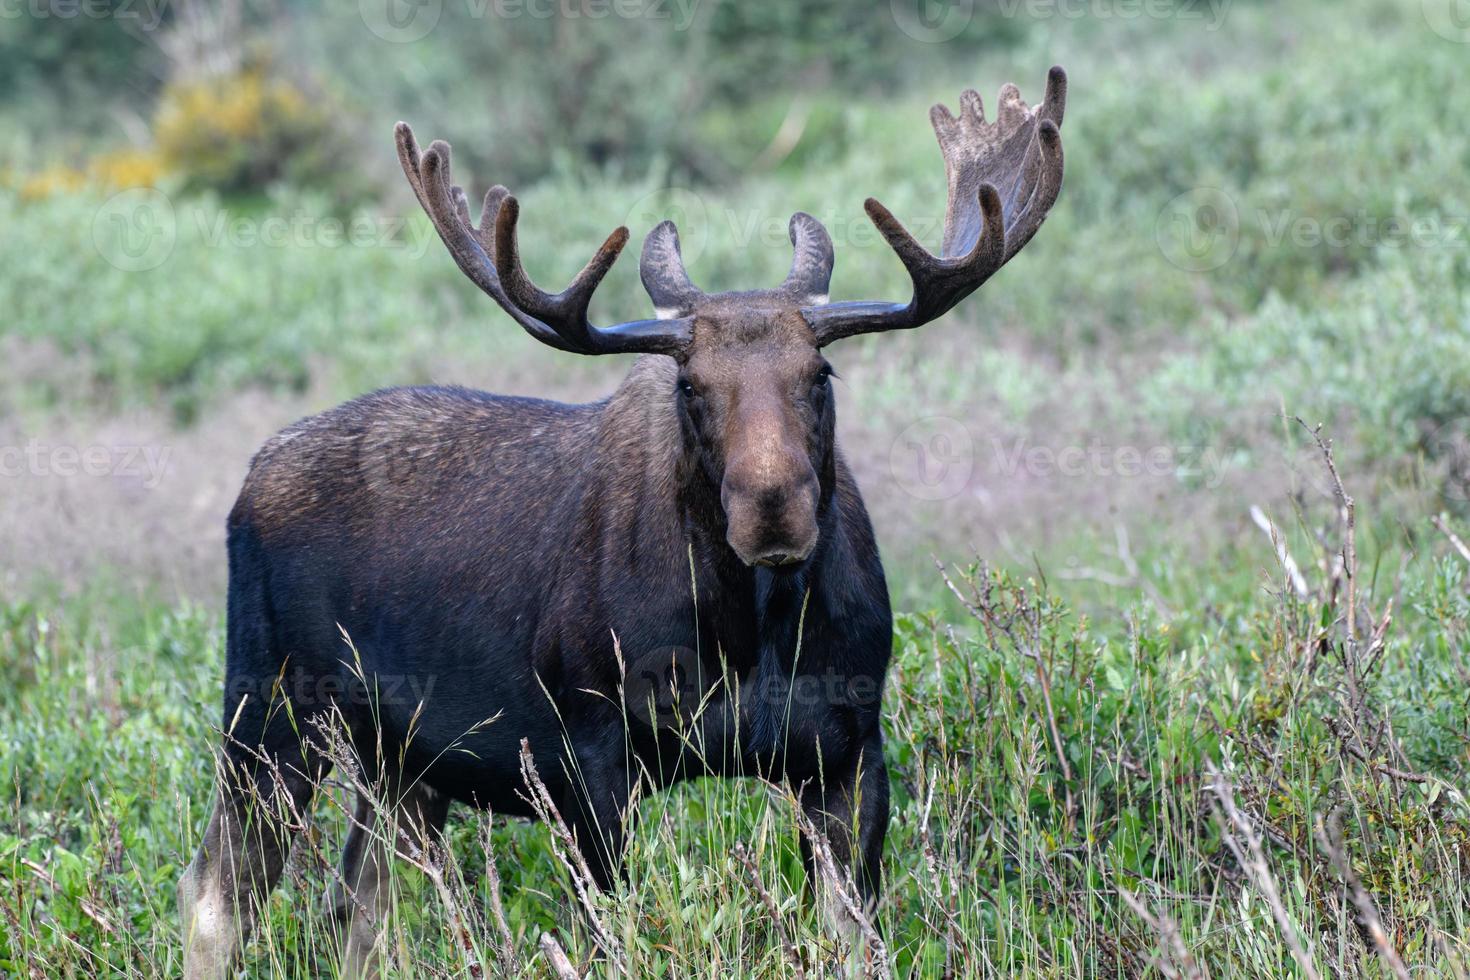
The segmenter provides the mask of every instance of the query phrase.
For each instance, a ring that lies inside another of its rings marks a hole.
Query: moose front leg
[[[872,915],[880,893],[882,852],[889,816],[889,787],[880,731],[876,728],[838,765],[827,767],[822,779],[807,780],[800,788],[800,801],[809,824],[824,837],[830,849],[836,873],[855,881],[864,914]],[[820,894],[829,918],[844,932],[851,932],[855,924],[834,889],[850,889],[846,881],[833,882],[814,852],[813,842],[803,835],[800,846],[811,886]]]
[[[632,815],[628,812],[632,793],[632,777],[624,755],[621,732],[614,738],[611,729],[603,729],[604,738],[586,738],[572,741],[570,755],[566,760],[563,788],[554,800],[595,886],[604,891],[612,890],[621,874],[627,827]]]

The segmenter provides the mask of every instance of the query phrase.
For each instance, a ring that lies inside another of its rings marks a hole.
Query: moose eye
[[[825,388],[834,372],[830,366],[824,366],[819,371],[813,380],[813,386],[817,388]]]
[[[678,389],[681,395],[687,398],[691,398],[695,396],[696,392],[693,383],[686,378],[681,377],[678,381]]]

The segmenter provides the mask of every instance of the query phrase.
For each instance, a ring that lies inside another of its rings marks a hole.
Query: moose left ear
[[[684,266],[677,229],[672,221],[663,220],[645,238],[640,263],[640,277],[646,291],[655,307],[657,317],[662,320],[689,315],[705,297],[704,292],[692,283]]]
[[[789,222],[789,235],[794,251],[790,272],[780,288],[799,304],[807,306],[819,306],[828,303],[830,281],[834,262],[834,248],[828,232],[816,218],[804,212],[795,212]]]

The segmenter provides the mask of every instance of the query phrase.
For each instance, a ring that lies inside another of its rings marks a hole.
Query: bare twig
[[[1341,834],[1341,807],[1333,810],[1325,822],[1319,815],[1315,831],[1320,845],[1346,886],[1350,897],[1358,910],[1361,922],[1388,970],[1399,980],[1409,980],[1409,973],[1398,953],[1389,940],[1377,908],[1363,887],[1348,858]]]
[[[1432,523],[1449,541],[1462,558],[1470,563],[1470,548],[1449,526],[1441,515],[1434,515],[1431,519]]]
[[[581,980],[581,976],[556,938],[550,932],[543,932],[539,941],[539,945],[545,958],[559,980]]]
[[[341,740],[341,730],[332,723],[346,724],[335,708],[328,719],[317,724],[327,743],[320,750],[347,779],[360,798],[370,805],[369,820],[363,821],[350,807],[340,806],[350,824],[373,839],[389,853],[401,858],[423,873],[433,887],[444,910],[446,929],[464,956],[464,974],[477,980],[485,975],[470,922],[471,916],[457,892],[458,882],[446,850],[430,839],[427,829],[411,817],[404,821],[405,809],[394,805],[384,794],[385,774],[379,773],[377,782],[368,782],[357,763],[356,754]],[[339,873],[333,872],[351,901],[358,906],[359,914],[374,916],[374,910],[367,909]]]
[[[1075,822],[1077,804],[1072,792],[1073,776],[1053,706],[1050,674],[1041,650],[1042,624],[1040,610],[1021,595],[1017,594],[1017,607],[1014,615],[1002,616],[992,600],[987,569],[982,568],[977,576],[985,583],[983,592],[970,583],[976,594],[973,601],[965,598],[943,564],[936,559],[936,564],[947,586],[991,635],[996,629],[1007,638],[1013,648],[1033,662],[1042,698],[1049,735],[1063,781],[1064,803],[1069,830]],[[1022,633],[1017,634],[1015,620],[1020,620],[1024,627]]]
[[[761,880],[758,868],[749,849],[743,841],[736,841],[733,848],[733,854],[745,871],[751,887],[761,901],[777,935],[777,941],[787,960],[793,969],[798,980],[805,977],[805,970],[797,947],[791,940],[786,927],[786,923],[774,898]]]
[[[821,879],[861,934],[871,955],[865,958],[866,974],[881,980],[891,980],[892,975],[887,947],[863,906],[849,868],[835,858],[830,839],[816,825],[789,788],[767,782],[767,789],[787,802],[810,848],[814,865]]]
[[[1223,840],[1248,878],[1265,899],[1290,952],[1305,976],[1312,980],[1321,980],[1302,943],[1298,928],[1285,910],[1276,882],[1262,849],[1260,837],[1252,823],[1236,806],[1234,789],[1215,765],[1211,762],[1206,764],[1209,786],[1216,799],[1217,811],[1222,819]],[[1246,843],[1242,849],[1241,838]]]
[[[1356,640],[1357,574],[1355,504],[1353,499],[1346,491],[1335,462],[1331,440],[1324,440],[1321,434],[1321,426],[1311,427],[1298,416],[1296,422],[1311,435],[1322,455],[1330,477],[1344,527],[1342,559],[1342,569],[1347,581],[1347,634],[1350,639]]]
[[[1066,568],[1053,573],[1060,579],[1095,581],[1112,588],[1134,588],[1143,590],[1161,616],[1168,618],[1173,616],[1172,610],[1155,584],[1143,574],[1133,554],[1126,526],[1121,521],[1115,523],[1115,553],[1124,570],[1122,575],[1089,566]]]
[[[508,923],[502,897],[502,888],[492,840],[490,819],[488,815],[482,819],[481,828],[482,846],[485,856],[485,872],[489,888],[489,903],[492,921],[495,925],[499,939],[497,957],[504,975],[509,976],[515,975],[519,966],[516,960],[514,939]]]
[[[1203,971],[1184,943],[1177,925],[1166,913],[1153,913],[1128,889],[1119,884],[1116,891],[1123,900],[1150,928],[1161,940],[1162,947],[1177,965],[1177,970],[1164,963],[1155,961],[1154,965],[1168,977],[1181,977],[1187,980],[1204,980],[1209,975]]]
[[[1305,598],[1309,595],[1309,587],[1297,564],[1286,547],[1285,537],[1258,505],[1252,505],[1249,512],[1253,522],[1265,532],[1270,539],[1278,560],[1285,571],[1298,597]]]
[[[78,902],[80,910],[104,932],[110,935],[116,932],[115,927],[105,914],[97,905],[87,898],[80,898]],[[42,865],[28,858],[21,857],[20,863],[28,869],[50,889],[54,892],[58,890],[58,885],[53,875]]]
[[[936,779],[932,776],[926,776],[927,790],[919,821],[919,834],[927,868],[933,881],[933,891],[935,900],[946,920],[945,937],[945,960],[943,975],[946,979],[954,976],[954,962],[956,950],[965,946],[964,934],[957,918],[954,899],[955,875],[941,871],[939,857],[934,844],[930,826]],[[947,889],[949,894],[943,894]]]
[[[626,957],[622,944],[604,921],[596,901],[601,892],[574,835],[569,828],[539,774],[527,738],[521,739],[521,760],[523,776],[530,794],[527,799],[551,832],[553,850],[570,874],[575,892],[598,942],[617,972],[627,975]]]

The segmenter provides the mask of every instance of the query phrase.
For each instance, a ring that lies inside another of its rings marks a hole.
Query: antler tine
[[[539,318],[553,322],[564,322],[575,327],[588,326],[586,315],[592,296],[628,241],[628,229],[621,225],[613,231],[594,255],[566,288],[558,294],[550,294],[538,288],[525,272],[519,255],[517,231],[520,207],[517,198],[507,194],[499,204],[493,224],[494,244],[492,255],[507,294],[519,307]],[[594,338],[588,336],[577,339],[593,344]]]
[[[692,334],[692,323],[686,319],[640,320],[600,328],[587,321],[590,299],[627,242],[628,232],[623,226],[615,230],[566,289],[556,295],[544,292],[531,281],[520,262],[516,232],[520,204],[502,185],[493,186],[485,196],[478,228],[473,224],[464,190],[451,182],[451,151],[448,144],[437,139],[421,154],[410,127],[400,122],[395,129],[399,158],[411,188],[461,270],[537,340],[562,350],[586,354],[619,353],[661,353],[677,355],[685,348]]]
[[[1003,261],[1007,261],[1023,248],[1039,229],[1060,194],[1064,161],[1059,129],[1050,119],[1043,119],[1038,128],[1037,149],[1039,176],[1029,199],[1016,216],[1006,235],[1006,249]]]
[[[943,315],[985,282],[1035,235],[1059,195],[1064,168],[1059,128],[1065,112],[1067,78],[1060,66],[1050,69],[1043,103],[1029,108],[1013,84],[1002,87],[995,121],[987,123],[981,98],[973,89],[962,93],[958,117],[942,104],[932,108],[930,117],[944,157],[949,195],[940,254],[930,254],[882,204],[871,198],[864,204],[870,217],[908,270],[914,292],[908,304],[868,302],[830,304],[802,310],[823,344],[854,334],[917,327]]]

